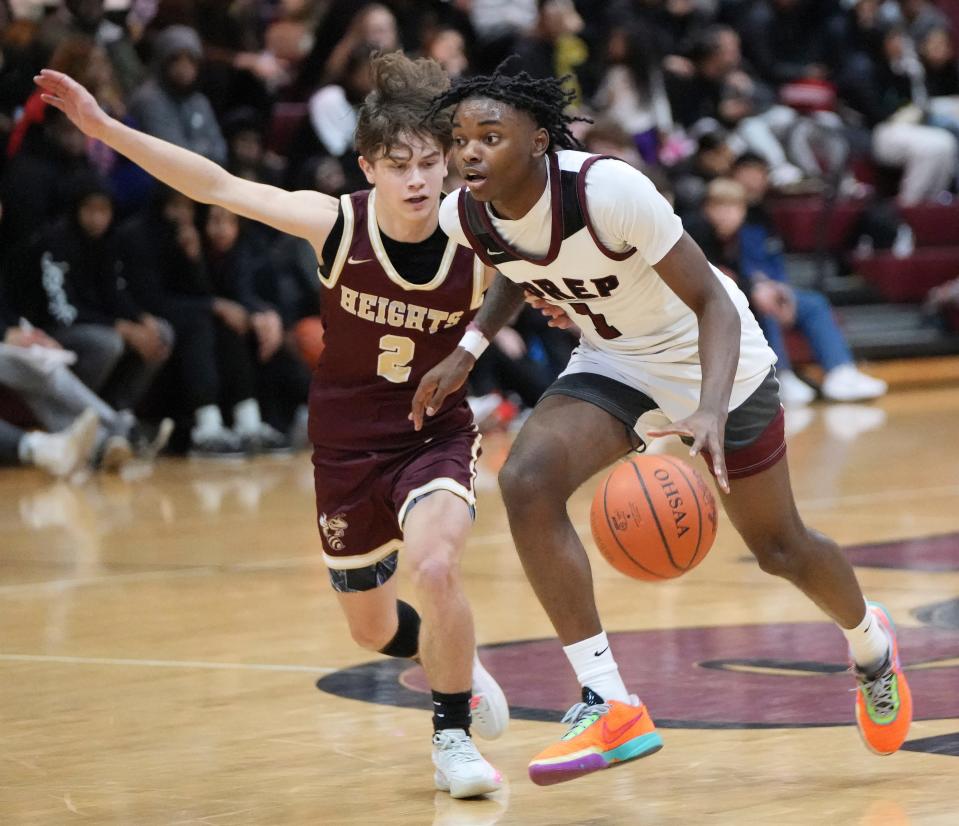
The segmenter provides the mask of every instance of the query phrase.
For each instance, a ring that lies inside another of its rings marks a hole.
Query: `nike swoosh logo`
[[[351,255],[348,259],[348,264],[354,265],[366,263],[373,261],[375,259],[364,259],[360,260],[354,259]]]
[[[609,646],[606,647],[600,651],[598,651],[594,652],[594,656],[597,657],[601,656],[604,653],[609,649]]]
[[[500,250],[491,250],[487,248],[486,250],[488,255],[492,256],[505,254],[504,251]]]
[[[606,742],[615,742],[630,730],[634,726],[642,720],[645,715],[645,710],[641,710],[637,716],[631,719],[621,726],[614,729],[609,728],[607,719],[603,718],[603,737]]]

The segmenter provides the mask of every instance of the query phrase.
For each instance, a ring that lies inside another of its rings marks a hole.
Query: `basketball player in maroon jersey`
[[[46,102],[64,112],[79,129],[125,155],[166,184],[199,202],[213,204],[310,241],[319,256],[326,346],[310,387],[310,418],[318,520],[331,581],[356,643],[391,656],[420,659],[433,689],[435,784],[457,798],[493,792],[501,786],[501,776],[479,753],[470,737],[470,726],[487,737],[500,736],[509,714],[502,691],[476,658],[472,615],[461,586],[459,562],[472,521],[479,437],[462,391],[418,433],[407,420],[414,389],[427,371],[455,349],[482,300],[486,282],[493,275],[471,251],[447,238],[438,227],[438,209],[451,141],[448,116],[427,116],[432,97],[446,89],[449,81],[435,61],[411,61],[399,53],[379,57],[373,62],[374,89],[360,110],[355,138],[362,169],[373,189],[336,199],[314,191],[289,192],[236,177],[201,156],[130,128],[107,116],[83,87],[62,73],[45,70],[36,79]],[[394,575],[401,543],[422,614],[398,598]]]

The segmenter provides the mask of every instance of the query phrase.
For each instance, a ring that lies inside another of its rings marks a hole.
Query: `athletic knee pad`
[[[404,658],[414,658],[418,652],[418,639],[421,621],[419,614],[412,606],[401,600],[397,600],[398,627],[394,636],[387,645],[378,652],[391,657]]]

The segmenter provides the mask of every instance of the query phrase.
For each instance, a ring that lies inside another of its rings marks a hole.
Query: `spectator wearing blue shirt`
[[[740,180],[720,178],[710,183],[703,209],[708,245],[721,250],[719,258],[734,270],[770,345],[778,357],[777,370],[783,403],[787,405],[806,405],[816,397],[815,391],[794,373],[785,340],[785,332],[794,327],[805,337],[824,372],[821,388],[822,396],[833,401],[861,401],[880,397],[888,390],[885,382],[866,375],[858,370],[843,334],[836,323],[830,303],[821,292],[794,288],[790,285],[780,242],[765,219],[761,206],[766,180],[766,166],[760,158],[748,157],[738,163],[733,175],[751,181],[749,190]],[[748,209],[747,192],[752,196],[753,208]]]

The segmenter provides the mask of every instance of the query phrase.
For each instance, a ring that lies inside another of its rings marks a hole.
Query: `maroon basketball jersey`
[[[346,450],[383,450],[423,443],[440,434],[471,425],[472,419],[465,397],[465,387],[448,398],[438,413],[424,422],[423,431],[415,432],[408,418],[414,393],[422,377],[454,349],[482,301],[484,266],[470,250],[449,240],[437,270],[427,282],[416,285],[404,279],[387,256],[376,220],[376,190],[343,195],[340,200],[345,229],[334,259],[318,275],[323,286],[322,315],[325,331],[325,348],[313,376],[310,395],[310,437],[314,444]]]

